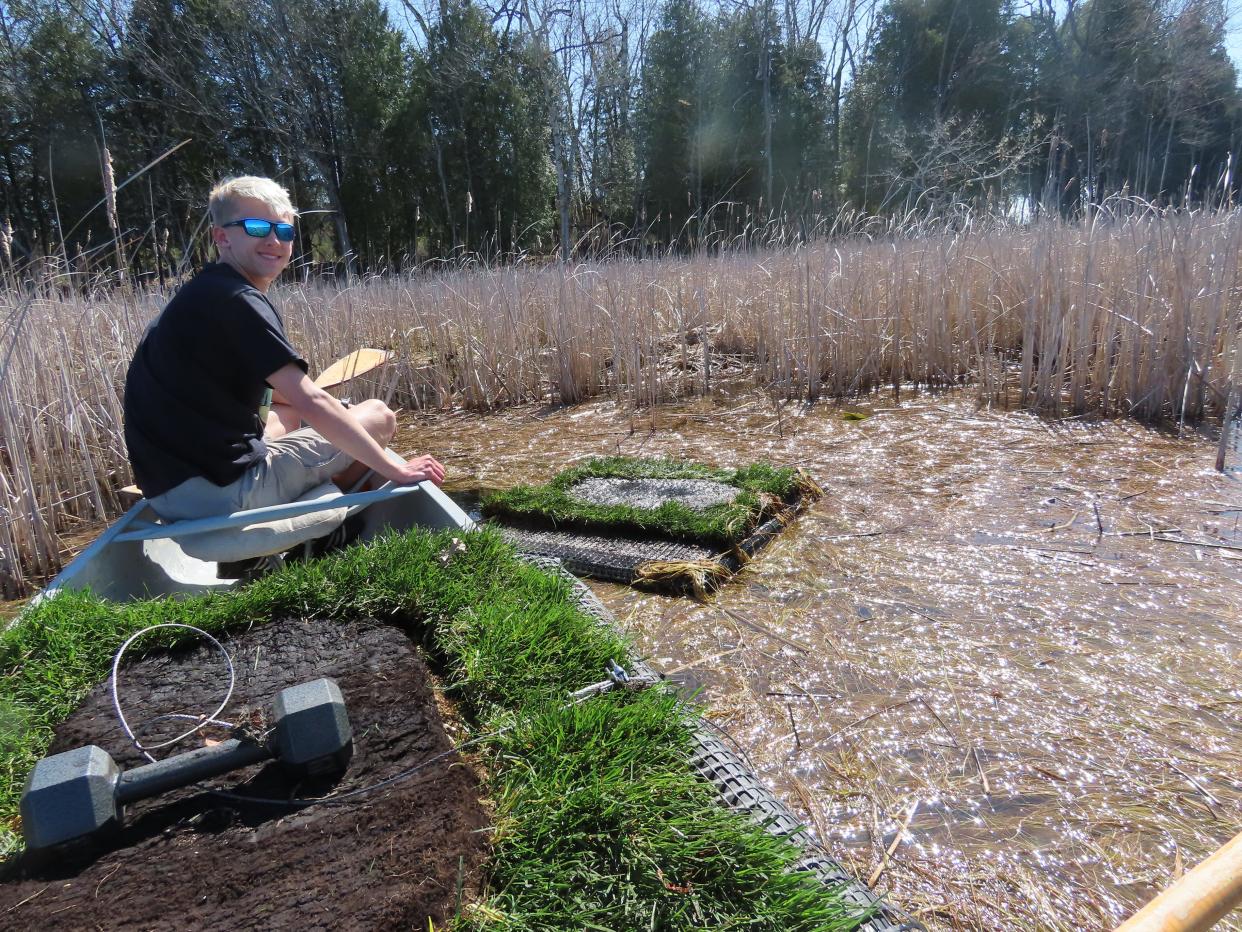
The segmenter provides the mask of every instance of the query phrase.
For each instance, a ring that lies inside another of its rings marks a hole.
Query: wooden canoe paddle
[[[1242,905],[1242,832],[1183,876],[1120,926],[1115,932],[1203,932],[1213,926],[1236,906]]]
[[[370,348],[362,348],[336,361],[321,373],[314,381],[319,388],[326,389],[338,386],[389,362],[395,357],[395,353],[386,350]]]

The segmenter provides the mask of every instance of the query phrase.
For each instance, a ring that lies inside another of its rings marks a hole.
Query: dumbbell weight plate
[[[90,744],[40,760],[33,770],[20,803],[23,834],[29,849],[43,848],[98,831],[120,819],[116,794],[120,771],[107,751]]]

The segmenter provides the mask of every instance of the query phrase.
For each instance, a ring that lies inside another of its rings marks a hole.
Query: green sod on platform
[[[668,460],[607,457],[589,460],[561,472],[544,486],[519,486],[484,497],[483,514],[510,522],[524,521],[593,532],[636,533],[728,549],[740,543],[763,521],[789,508],[792,499],[799,496],[819,497],[820,490],[806,474],[796,468],[754,464],[734,470]],[[575,488],[592,479],[661,480],[705,480],[737,489],[734,499],[697,510],[677,501],[668,501],[654,508],[623,504],[598,504],[574,495]]]
[[[482,513],[506,526],[505,535],[523,552],[557,558],[573,573],[611,581],[693,594],[701,598],[730,577],[793,518],[800,509],[823,493],[811,478],[799,468],[754,464],[738,469],[721,469],[670,460],[611,457],[590,460],[563,471],[544,486],[521,486],[486,496]]]
[[[466,534],[411,532],[375,541],[311,563],[290,566],[241,589],[197,597],[114,604],[83,593],[65,592],[33,607],[0,638],[0,772],[0,846],[11,855],[18,853],[17,804],[26,776],[50,743],[54,729],[108,673],[113,651],[128,635],[151,624],[177,621],[217,633],[282,618],[377,619],[399,626],[426,644],[439,664],[446,691],[457,700],[475,735],[511,729],[478,746],[495,820],[484,899],[465,906],[454,929],[554,930],[667,928],[672,929],[826,930],[857,928],[861,918],[842,892],[791,868],[799,849],[720,806],[713,788],[689,770],[693,715],[664,690],[618,691],[576,706],[565,704],[569,691],[600,680],[608,660],[627,656],[627,643],[580,608],[567,582],[518,559],[495,531]],[[160,631],[150,639],[166,647],[186,639]]]

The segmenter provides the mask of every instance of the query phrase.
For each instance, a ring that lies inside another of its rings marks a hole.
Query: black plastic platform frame
[[[708,577],[706,588],[713,588],[734,575],[781,531],[808,503],[807,497],[795,492],[784,503],[786,510],[779,516],[769,518],[738,544],[736,550],[722,553],[699,544],[646,537],[606,537],[567,530],[546,530],[537,528],[499,525],[502,535],[520,552],[531,556],[555,559],[571,574],[626,585],[639,585],[652,589],[693,590],[690,584],[662,584],[642,577],[641,569],[644,565],[655,562],[680,562],[712,564],[720,568],[719,577]]]

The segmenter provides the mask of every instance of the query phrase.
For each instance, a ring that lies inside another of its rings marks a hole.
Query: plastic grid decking
[[[746,815],[773,835],[786,838],[801,848],[804,853],[795,868],[811,872],[826,885],[840,886],[844,897],[861,911],[873,909],[877,912],[858,928],[866,932],[891,932],[922,929],[921,923],[901,918],[899,912],[862,885],[820,846],[786,805],[754,775],[746,764],[713,733],[701,729],[695,735],[696,746],[691,761],[697,772],[716,787],[722,800],[730,809]]]
[[[649,538],[609,537],[566,530],[554,530],[498,525],[503,536],[521,552],[528,555],[554,559],[575,576],[592,578],[627,585],[634,584],[639,567],[650,562],[708,562],[718,564],[730,577],[739,570],[743,562],[733,552],[723,553],[697,544]],[[772,518],[760,525],[737,546],[747,559],[752,557],[778,534],[789,523],[787,518]],[[786,504],[796,513],[805,505],[800,496],[794,496]]]
[[[501,527],[502,535],[521,552],[556,559],[572,574],[628,585],[634,581],[639,567],[651,561],[718,561],[716,552],[702,546],[665,541],[627,538],[609,538],[563,531],[552,531]]]

